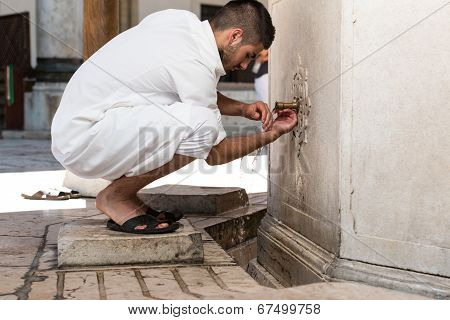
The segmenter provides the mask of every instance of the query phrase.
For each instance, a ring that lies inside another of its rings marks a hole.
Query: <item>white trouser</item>
[[[59,132],[52,132],[52,151],[56,159],[68,170],[82,178],[115,180],[123,176],[134,176],[143,174],[164,165],[172,159],[175,153],[197,158],[206,158],[210,150],[216,141],[219,133],[219,125],[216,113],[211,109],[179,103],[175,103],[171,106],[159,107],[148,105],[143,105],[131,107],[118,107],[106,111],[104,118],[83,130],[73,130],[82,133],[75,137]],[[76,126],[77,122],[73,121],[67,124],[67,130],[70,131],[70,126]]]

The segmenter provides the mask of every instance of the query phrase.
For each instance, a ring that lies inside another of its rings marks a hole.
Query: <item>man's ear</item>
[[[243,30],[239,28],[234,28],[236,29],[231,29],[229,33],[228,42],[230,46],[235,46],[240,43],[241,43],[243,35]]]

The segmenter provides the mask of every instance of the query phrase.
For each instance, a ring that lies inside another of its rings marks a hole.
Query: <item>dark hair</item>
[[[249,43],[254,44],[261,43],[265,49],[268,49],[271,45],[274,39],[275,31],[270,15],[266,8],[259,2],[255,0],[234,0],[229,2],[217,12],[215,16],[210,20],[211,26],[214,31],[222,31],[231,28],[241,28],[243,31],[243,39],[244,43]]]

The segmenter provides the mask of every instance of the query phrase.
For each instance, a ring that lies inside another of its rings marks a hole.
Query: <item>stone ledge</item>
[[[58,267],[81,266],[108,265],[133,264],[172,263],[191,263],[202,262],[204,257],[202,237],[200,232],[195,230],[187,220],[179,220],[184,225],[175,232],[157,235],[138,235],[112,231],[106,228],[106,220],[86,220],[63,224],[59,232],[58,239]]]
[[[173,212],[181,212],[185,214],[189,214],[216,215],[231,210],[248,206],[249,202],[248,196],[245,189],[233,187],[208,187],[180,185],[165,185],[150,189],[144,189],[137,194],[141,200],[151,207],[158,210],[165,210]]]

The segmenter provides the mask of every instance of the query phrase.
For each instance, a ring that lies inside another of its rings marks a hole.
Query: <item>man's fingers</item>
[[[287,108],[285,109],[275,109],[274,111],[277,113],[290,113],[294,114],[296,112],[292,109]]]
[[[273,123],[273,116],[271,112],[270,111],[267,114],[267,116],[266,129],[272,128],[271,127]]]
[[[258,119],[259,120],[262,122],[262,126],[264,130],[265,126],[265,120],[266,116],[264,108],[262,103],[258,102],[257,104],[256,102],[256,109],[259,115],[260,115]]]

